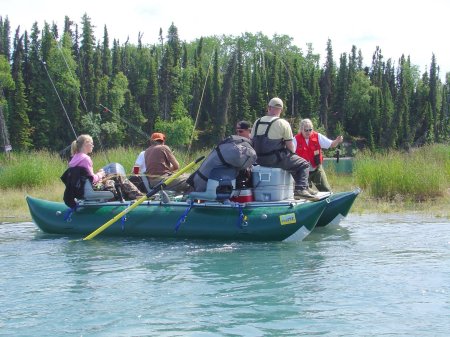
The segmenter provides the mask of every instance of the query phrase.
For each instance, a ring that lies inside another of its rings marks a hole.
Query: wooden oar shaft
[[[146,195],[142,197],[135,202],[124,210],[118,214],[113,218],[101,226],[83,239],[84,240],[89,240],[93,238],[99,234],[117,221],[121,218],[126,214],[135,208],[150,197],[155,194],[160,190],[161,186],[165,186],[168,185],[182,174],[190,169],[194,166],[199,162],[205,158],[203,156],[192,162],[185,167],[163,181],[159,183]]]

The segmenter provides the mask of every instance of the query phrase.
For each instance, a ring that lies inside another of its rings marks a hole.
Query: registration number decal
[[[292,224],[296,223],[296,220],[295,213],[288,213],[290,214],[286,214],[280,215],[280,221],[281,225],[285,225]]]

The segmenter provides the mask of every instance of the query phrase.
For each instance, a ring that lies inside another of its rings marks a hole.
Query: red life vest
[[[320,145],[319,141],[318,132],[312,131],[310,135],[308,145],[305,139],[301,133],[297,134],[295,137],[297,144],[295,152],[301,157],[308,161],[314,169],[317,167],[318,163],[314,160],[314,156],[317,155],[319,156],[320,164],[322,164],[323,160],[323,156]]]

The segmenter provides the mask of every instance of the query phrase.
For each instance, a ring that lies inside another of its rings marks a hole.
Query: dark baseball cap
[[[243,120],[244,121],[240,121],[237,123],[237,127],[240,129],[251,129],[252,125],[250,122]]]

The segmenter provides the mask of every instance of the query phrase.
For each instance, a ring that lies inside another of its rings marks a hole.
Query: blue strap
[[[238,204],[239,214],[238,220],[237,224],[238,228],[243,229],[244,226],[248,226],[247,225],[246,217],[243,212],[243,208],[241,204]]]
[[[191,209],[193,205],[193,202],[190,202],[189,205],[184,212],[180,217],[177,222],[175,228],[175,232],[177,232],[182,223],[184,223],[188,214]]]
[[[124,214],[121,219],[121,230],[124,231],[125,222],[127,221],[127,214]],[[131,206],[131,200],[128,204],[127,208]]]
[[[67,209],[67,210],[64,215],[64,221],[67,222],[71,222],[72,220],[72,215],[76,210],[78,205],[75,206],[75,207]]]

